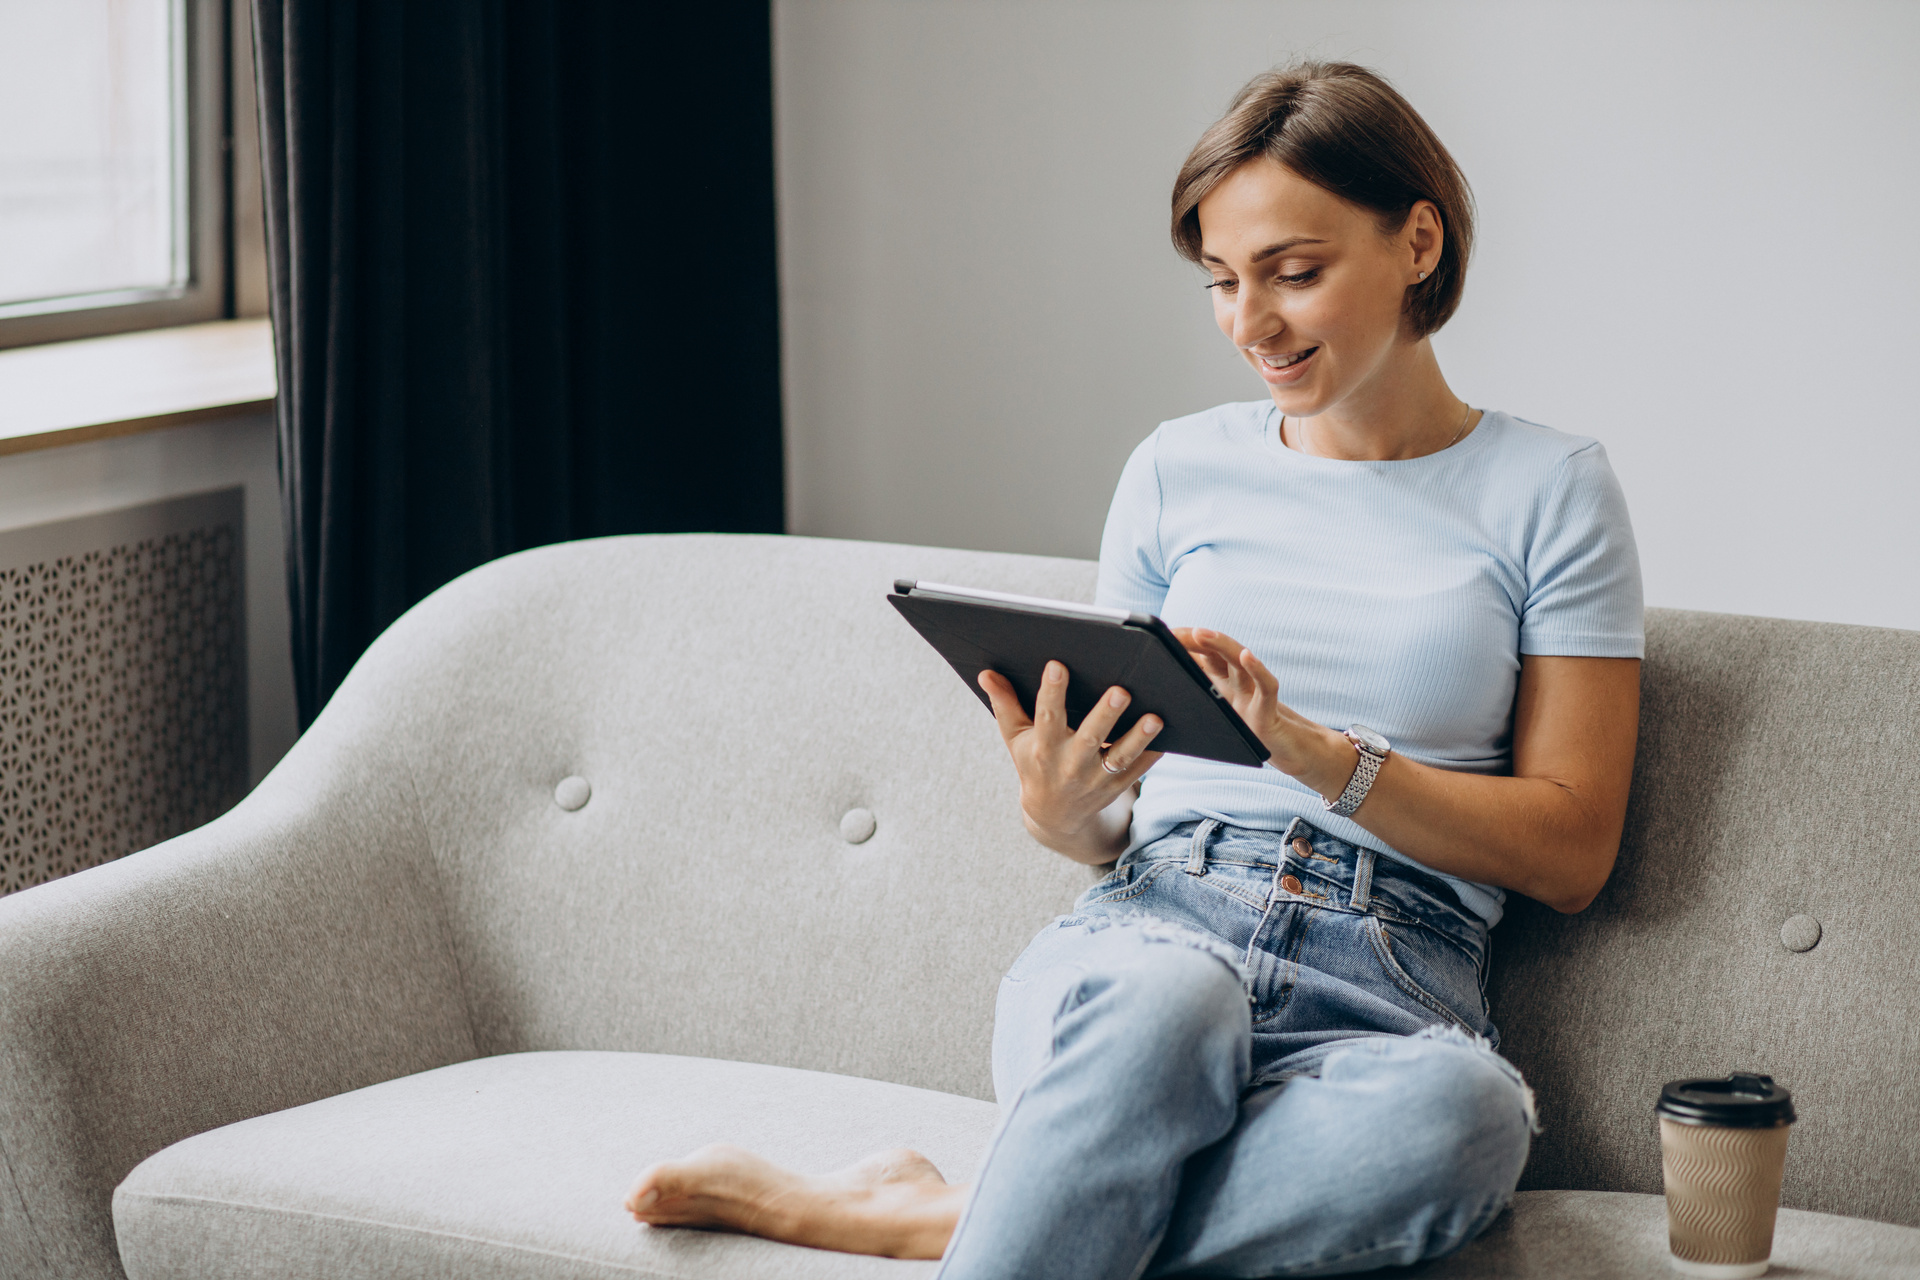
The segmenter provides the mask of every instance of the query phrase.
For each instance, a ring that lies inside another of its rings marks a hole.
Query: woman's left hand
[[[1515,706],[1513,776],[1490,776],[1440,769],[1390,753],[1352,821],[1438,871],[1523,892],[1565,913],[1583,910],[1605,882],[1618,850],[1632,771],[1639,707],[1639,659],[1524,656]],[[1279,701],[1277,679],[1250,651],[1229,636],[1202,628],[1179,628],[1173,633],[1270,751],[1270,763],[1327,799],[1342,794],[1360,758],[1343,733],[1306,719]]]
[[[1303,717],[1278,700],[1278,681],[1253,653],[1231,637],[1208,628],[1174,628],[1174,634],[1271,753],[1269,764],[1325,795],[1338,795],[1345,787],[1359,758],[1356,750],[1342,734]]]

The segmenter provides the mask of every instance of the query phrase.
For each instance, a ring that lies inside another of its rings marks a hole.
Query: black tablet
[[[992,669],[1008,680],[1031,716],[1046,661],[1057,658],[1069,669],[1066,710],[1074,728],[1110,687],[1121,686],[1133,697],[1110,735],[1116,741],[1145,713],[1158,714],[1164,725],[1149,748],[1257,768],[1269,758],[1267,749],[1159,618],[1096,606],[925,582],[898,580],[888,598],[897,611],[941,654],[984,705],[991,702],[977,680],[983,670]]]

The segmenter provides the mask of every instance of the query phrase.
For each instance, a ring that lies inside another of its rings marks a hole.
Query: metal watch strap
[[[1349,817],[1359,808],[1369,791],[1383,763],[1385,758],[1350,737],[1358,756],[1357,765],[1346,787],[1339,796],[1331,800],[1323,800],[1326,809],[1339,816]]]

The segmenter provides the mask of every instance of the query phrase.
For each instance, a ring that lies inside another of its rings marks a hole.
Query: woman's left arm
[[[1439,769],[1390,753],[1352,821],[1428,867],[1462,878],[1512,889],[1567,913],[1581,911],[1595,898],[1613,868],[1622,834],[1637,737],[1640,663],[1638,659],[1523,655],[1514,718],[1512,776],[1486,776]],[[1251,652],[1218,631],[1182,628],[1175,632],[1272,753],[1271,764],[1327,798],[1343,792],[1358,762],[1358,752],[1342,733],[1303,718],[1279,701],[1277,680]]]

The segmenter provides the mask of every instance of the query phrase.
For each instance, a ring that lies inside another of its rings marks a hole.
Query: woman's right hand
[[[1096,865],[1114,860],[1126,847],[1133,784],[1164,754],[1145,749],[1163,724],[1156,715],[1145,715],[1103,754],[1113,771],[1103,765],[1102,745],[1131,699],[1126,690],[1110,688],[1075,730],[1069,726],[1065,706],[1068,670],[1056,660],[1045,667],[1033,717],[1027,715],[1010,683],[996,672],[983,671],[979,678],[1016,768],[1021,786],[1021,807],[1029,830],[1041,843],[1078,861]]]

